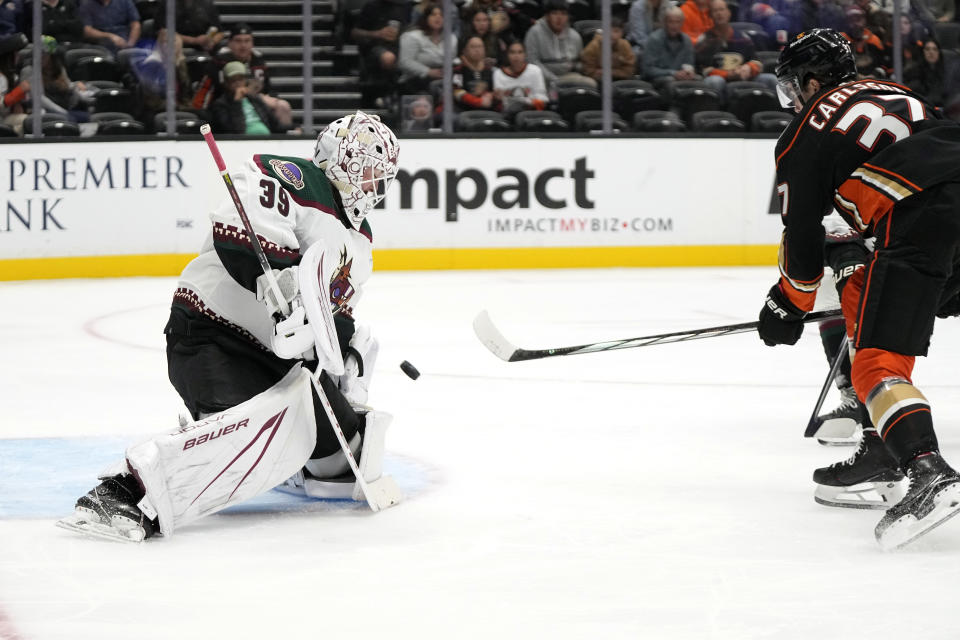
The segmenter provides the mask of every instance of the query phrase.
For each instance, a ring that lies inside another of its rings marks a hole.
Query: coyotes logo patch
[[[349,304],[349,302],[355,292],[355,288],[351,282],[351,273],[353,262],[353,257],[347,258],[347,253],[346,248],[341,250],[339,264],[330,281],[330,300],[333,307],[333,313],[342,313],[349,317],[352,313],[352,309]]]

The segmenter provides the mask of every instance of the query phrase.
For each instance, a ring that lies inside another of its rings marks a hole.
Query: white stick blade
[[[384,475],[374,481],[365,483],[367,492],[365,495],[358,482],[354,486],[353,499],[358,500],[365,499],[373,511],[377,512],[395,505],[401,501],[402,497],[402,493],[391,476]]]
[[[500,332],[493,323],[487,311],[481,311],[475,318],[473,322],[473,328],[476,335],[482,344],[495,355],[505,361],[509,362],[512,355],[517,351],[517,347],[508,341]]]

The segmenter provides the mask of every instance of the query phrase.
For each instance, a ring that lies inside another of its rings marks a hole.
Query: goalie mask
[[[856,78],[856,63],[850,46],[845,37],[832,29],[821,28],[800,34],[784,48],[780,55],[776,70],[778,95],[781,105],[785,108],[797,109],[803,105],[802,91],[807,81],[811,78],[818,80],[823,88],[828,88]]]
[[[346,214],[355,229],[359,229],[368,212],[382,200],[396,176],[398,168],[398,142],[392,131],[376,117],[359,111],[334,121],[321,131],[317,139],[313,159],[315,165],[322,169],[340,194]]]

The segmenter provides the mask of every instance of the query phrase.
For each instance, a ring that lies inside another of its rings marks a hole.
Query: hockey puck
[[[401,370],[410,378],[413,380],[419,379],[420,373],[409,361],[404,360],[400,365]]]

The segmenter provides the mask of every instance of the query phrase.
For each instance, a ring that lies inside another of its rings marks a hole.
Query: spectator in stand
[[[453,89],[453,95],[456,111],[477,110],[501,110],[502,106],[500,100],[493,92],[493,69],[485,62],[485,50],[483,42],[478,36],[467,39],[460,53],[460,64],[454,67],[452,79]]]
[[[956,13],[955,0],[911,0],[911,12],[915,14],[921,23],[932,33],[934,25],[939,22],[953,22]]]
[[[881,39],[866,27],[866,16],[863,10],[855,5],[849,5],[846,9],[848,28],[843,34],[850,42],[854,53],[858,74],[862,77],[887,77],[891,71],[890,61]]]
[[[710,15],[710,0],[688,0],[679,6],[685,17],[683,24],[683,32],[689,37],[691,42],[696,43],[701,35],[713,27],[713,21]]]
[[[500,99],[505,113],[511,118],[521,111],[528,110],[544,110],[549,100],[542,70],[536,65],[528,64],[523,43],[518,40],[510,44],[507,51],[507,65],[493,70],[493,87],[495,96]]]
[[[23,0],[3,0],[0,3],[0,37],[14,34],[21,31],[20,26],[22,20],[23,8]]]
[[[213,0],[175,0],[175,32],[182,37],[183,46],[208,51],[214,51],[225,35],[221,32],[221,24],[218,10]],[[158,31],[166,28],[166,0],[161,0],[158,5],[154,21],[155,26]]]
[[[647,39],[652,32],[663,27],[663,19],[667,9],[675,4],[670,0],[635,0],[630,6],[628,14],[627,39],[633,46],[636,55],[641,57]]]
[[[910,68],[923,59],[923,48],[926,35],[923,28],[919,23],[915,23],[907,13],[903,13],[900,20],[903,70],[905,77]],[[893,52],[892,33],[888,40],[883,41],[885,48],[889,51]]]
[[[558,81],[596,87],[596,81],[579,73],[580,56],[583,46],[580,35],[569,26],[569,14],[566,0],[545,0],[544,6],[545,14],[527,32],[524,42],[528,60],[532,63],[540,66],[549,85],[555,85]]]
[[[696,67],[704,77],[706,83],[717,91],[721,97],[726,96],[726,82],[755,80],[763,83],[776,94],[777,88],[777,78],[772,74],[762,73],[763,65],[757,58],[755,46],[749,36],[730,24],[731,13],[725,0],[710,0],[710,13],[714,26],[702,35],[700,39],[694,46]]]
[[[653,83],[656,88],[669,93],[674,81],[696,80],[701,78],[695,71],[694,64],[695,60],[693,44],[682,28],[685,20],[685,13],[678,7],[669,7],[664,16],[664,27],[651,33],[647,41],[643,58],[643,77]]]
[[[58,49],[58,43],[54,38],[44,35],[42,43],[41,70],[44,92],[42,100],[42,112],[60,115],[73,122],[89,122],[89,107],[93,102],[93,92],[81,81],[74,82],[68,77],[62,55]],[[30,59],[20,72],[23,78],[31,78],[33,73]]]
[[[27,45],[27,38],[21,32],[7,36],[0,36],[0,120],[3,124],[13,127],[18,134],[22,134],[22,124],[26,116],[24,102],[30,90],[29,80],[25,79],[21,80],[17,72],[17,52]]]
[[[157,41],[151,54],[135,65],[134,70],[139,82],[141,102],[141,121],[152,127],[154,116],[166,109],[166,73],[165,62],[168,57],[167,48],[166,29],[161,29],[158,33]],[[181,111],[192,110],[192,88],[183,48],[183,38],[176,34],[174,39],[175,97],[176,109]]]
[[[798,32],[796,28],[797,14],[800,8],[796,0],[758,0],[753,2],[747,1],[739,5],[739,21],[752,23],[760,25],[772,44],[779,49],[786,45],[791,33]],[[826,0],[830,3],[835,0]]]
[[[83,35],[86,40],[102,45],[114,50],[134,47],[140,38],[141,30],[140,16],[132,0],[83,0],[78,9],[78,15],[84,26]]]
[[[922,44],[922,57],[904,73],[904,83],[911,89],[921,94],[937,107],[945,108],[957,101],[958,93],[958,70],[953,64],[947,64],[942,54],[938,41],[932,38],[928,38]]]
[[[835,0],[800,0],[800,4],[797,8],[795,24],[790,33],[797,33],[820,27],[833,29],[839,32],[845,31],[847,27],[846,17],[843,10]]]
[[[380,103],[393,92],[399,73],[398,67],[399,39],[400,32],[411,23],[412,3],[407,0],[367,0],[351,32],[351,39],[358,45],[363,62],[362,73],[363,79],[368,85],[365,98]]]
[[[460,32],[464,34],[464,39],[475,36],[481,38],[485,45],[485,53],[488,65],[495,66],[505,62],[507,47],[515,39],[510,29],[502,29],[498,32],[493,30],[490,14],[482,10],[475,10],[465,19]]]
[[[885,12],[875,0],[853,0],[852,5],[860,8],[864,13],[866,17],[866,27],[879,37],[885,43],[888,39],[892,40],[892,14]],[[902,15],[909,15],[909,11],[905,8],[902,8]]]
[[[52,37],[60,43],[71,42],[81,42],[83,38],[84,25],[78,16],[77,7],[77,0],[42,0],[41,10],[42,14],[42,34]],[[24,12],[24,32],[28,38],[32,38],[33,12],[29,10]]]
[[[426,90],[432,81],[443,77],[444,48],[442,43],[444,18],[442,7],[438,3],[426,6],[415,27],[406,31],[401,35],[399,43],[399,64],[402,75],[403,93],[420,93]],[[451,33],[449,45],[456,52],[456,37]]]
[[[232,28],[225,48],[218,53],[215,59],[215,74],[219,76],[224,65],[232,61],[242,62],[247,68],[250,79],[248,83],[258,94],[261,99],[273,113],[280,125],[289,129],[292,125],[292,108],[288,101],[271,95],[271,86],[267,63],[262,53],[255,48],[254,37],[251,27],[245,23],[238,23]],[[194,108],[203,108],[204,92],[208,92],[212,78],[205,77],[200,84],[194,99]],[[216,98],[222,94],[224,82],[217,82]]]
[[[237,60],[225,64],[223,71],[226,85],[224,94],[214,102],[211,108],[213,125],[216,132],[255,135],[264,135],[272,133],[282,133],[286,130],[279,124],[273,114],[260,97],[256,90],[248,86],[249,75],[246,66]]]
[[[611,32],[609,40],[612,51],[611,60],[611,74],[613,80],[618,80],[632,78],[636,72],[636,59],[633,50],[628,41],[624,38],[623,21],[615,17],[611,21]],[[606,39],[602,33],[598,30],[593,38],[583,50],[581,54],[582,73],[598,82],[602,79],[602,44]]]
[[[479,12],[486,13],[490,19],[490,31],[499,36],[508,43],[518,38],[522,38],[533,22],[531,18],[522,12],[511,2],[506,3],[502,0],[466,0],[461,8],[461,23],[464,27],[468,27],[474,15]],[[465,42],[466,36],[475,34],[467,34],[466,30],[458,26],[461,40]]]

